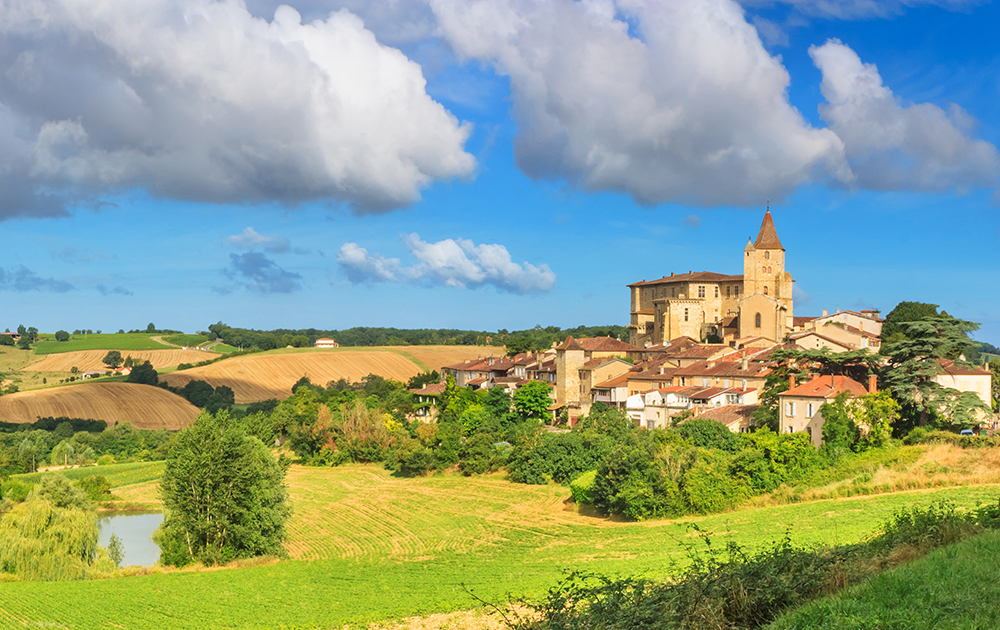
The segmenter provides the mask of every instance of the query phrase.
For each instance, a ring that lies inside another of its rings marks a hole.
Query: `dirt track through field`
[[[490,350],[500,354],[503,348],[492,348],[453,346],[416,346],[418,347],[341,349],[322,351],[306,351],[272,354],[254,354],[227,359],[210,365],[164,375],[160,378],[173,387],[181,387],[191,380],[203,380],[216,387],[226,385],[233,389],[237,403],[250,403],[274,398],[283,399],[291,394],[291,386],[306,375],[314,384],[323,385],[342,378],[355,383],[370,374],[375,374],[398,381],[405,381],[423,371],[421,363],[437,371],[442,366],[485,355]]]
[[[70,372],[72,367],[77,367],[80,371],[108,369],[101,360],[108,354],[109,350],[86,350],[46,355],[43,359],[28,366],[24,369],[28,371],[45,372]],[[123,358],[130,356],[137,362],[149,361],[156,368],[172,367],[184,363],[195,363],[219,357],[216,353],[191,350],[176,349],[172,350],[119,351]]]
[[[33,422],[42,417],[66,417],[99,420],[104,420],[109,426],[121,422],[130,422],[138,429],[180,429],[192,424],[200,410],[182,398],[160,388],[144,385],[121,383],[86,383],[77,385],[21,392],[0,397],[0,421],[19,423]]]

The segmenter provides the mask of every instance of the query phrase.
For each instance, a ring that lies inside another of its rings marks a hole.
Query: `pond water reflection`
[[[112,534],[116,534],[122,542],[124,549],[124,558],[121,566],[150,566],[156,563],[160,556],[160,550],[151,537],[154,531],[159,527],[163,520],[163,513],[110,513],[99,520],[99,545],[107,547]]]

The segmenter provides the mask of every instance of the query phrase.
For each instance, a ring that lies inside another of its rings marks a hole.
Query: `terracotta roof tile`
[[[413,390],[409,390],[416,395],[440,395],[445,391],[446,383],[440,382],[427,385],[421,389]]]
[[[779,396],[791,396],[825,398],[832,398],[842,391],[847,391],[853,396],[860,396],[868,393],[867,389],[856,381],[844,376],[837,376],[825,375],[813,379],[781,393]]]
[[[628,287],[646,286],[679,282],[704,282],[709,283],[732,282],[743,281],[743,275],[729,275],[713,272],[703,271],[701,272],[692,272],[685,274],[678,274],[669,276],[665,276],[659,279],[650,281],[645,280],[628,285]]]
[[[635,346],[611,337],[605,336],[606,337],[584,338],[578,340],[579,345],[588,351],[609,352],[633,352],[641,350]]]
[[[991,375],[990,371],[982,368],[961,366],[950,360],[944,359],[938,359],[937,361],[944,371],[944,373],[952,376],[965,375],[973,376],[974,375],[982,376],[987,375]]]
[[[767,210],[762,221],[761,227],[753,246],[757,249],[777,249],[784,250],[779,239],[769,210]]]
[[[708,409],[701,413],[695,417],[718,421],[728,426],[738,423],[742,426],[751,424],[753,412],[761,405],[757,404],[751,404],[749,405],[729,405]]]

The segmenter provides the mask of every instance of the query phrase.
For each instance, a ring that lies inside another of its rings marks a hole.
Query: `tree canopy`
[[[286,467],[275,459],[268,448],[257,438],[249,435],[240,422],[222,411],[215,415],[203,411],[192,426],[182,431],[167,460],[161,486],[166,516],[156,538],[163,552],[163,563],[183,565],[195,560],[210,564],[259,555],[284,555],[282,544],[285,534],[285,525],[290,513],[284,481]]]

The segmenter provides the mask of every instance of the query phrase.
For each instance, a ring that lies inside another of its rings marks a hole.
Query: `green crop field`
[[[35,355],[44,355],[74,351],[111,349],[124,350],[158,350],[169,349],[170,347],[152,340],[150,335],[145,333],[106,334],[72,335],[69,341],[61,342],[53,340],[40,341],[33,345]]]
[[[164,342],[178,346],[185,346],[190,347],[197,346],[209,340],[209,337],[205,335],[195,334],[177,334],[173,335],[161,337]]]
[[[704,545],[691,527],[693,523],[720,542],[730,539],[745,545],[760,546],[781,538],[788,530],[793,540],[805,544],[836,544],[862,540],[898,509],[948,498],[966,507],[997,499],[1000,487],[994,485],[933,490],[777,506],[668,521],[628,523],[579,512],[568,500],[569,490],[560,486],[528,486],[509,483],[499,476],[465,478],[454,474],[403,480],[374,465],[351,465],[334,468],[291,468],[288,480],[294,511],[287,548],[293,560],[270,565],[219,571],[186,571],[88,582],[10,583],[0,588],[0,627],[44,626],[82,628],[324,627],[364,627],[368,622],[477,607],[466,588],[487,599],[500,601],[512,596],[541,596],[568,570],[663,577],[687,562],[687,547]],[[154,494],[155,484],[135,486]]]
[[[62,469],[56,471],[24,474],[12,476],[12,479],[33,483],[37,482],[42,475],[63,474],[68,478],[74,480],[93,475],[101,475],[107,478],[112,488],[159,479],[163,473],[165,462],[160,461],[146,462],[115,464],[101,466],[88,466],[77,468]]]

